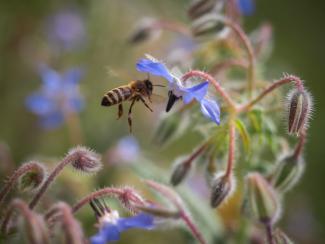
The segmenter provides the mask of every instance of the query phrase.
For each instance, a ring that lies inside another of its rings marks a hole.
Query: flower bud
[[[224,6],[225,2],[224,0],[195,0],[197,1],[193,1],[190,5],[187,13],[188,13],[189,18],[193,20],[197,18],[201,17],[206,14],[213,11],[217,12],[221,11]]]
[[[44,167],[40,163],[36,162],[31,162],[24,165],[26,166],[30,165],[29,170],[27,171],[18,178],[18,187],[20,191],[29,191],[36,190],[43,182],[46,177],[46,171]]]
[[[269,222],[273,223],[277,219],[280,210],[277,196],[274,190],[270,184],[265,180],[263,176],[258,173],[251,173],[247,176],[248,192],[248,203],[250,211],[253,217],[257,219],[262,222]]]
[[[190,170],[192,165],[191,161],[186,160],[185,161],[183,157],[182,160],[177,160],[173,168],[173,169],[170,181],[173,186],[176,186],[184,180],[187,176]]]
[[[289,93],[288,98],[288,130],[289,134],[294,134],[298,135],[307,127],[308,121],[310,115],[312,102],[311,96],[308,92],[304,90],[300,91],[296,89]]]
[[[157,20],[149,18],[145,18],[141,20],[140,20],[138,24],[130,37],[129,36],[128,42],[131,44],[137,44],[142,42],[147,41],[156,37],[160,34],[160,30],[156,29],[154,29],[154,26],[157,21]]]
[[[274,231],[273,236],[274,240],[274,244],[293,244],[293,243],[287,235],[282,231],[278,228]]]
[[[201,36],[210,35],[208,34],[216,35],[220,34],[225,30],[226,30],[224,22],[223,23],[222,18],[214,14],[208,14],[194,21],[191,28],[192,30],[193,35],[197,37]]]
[[[101,159],[99,155],[91,150],[81,146],[77,146],[69,151],[67,157],[71,162],[72,166],[77,170],[86,173],[94,173],[100,170],[102,165],[101,164]]]
[[[271,177],[271,182],[274,188],[283,193],[286,192],[294,187],[301,177],[303,173],[305,165],[304,161],[302,157],[297,158],[293,156],[288,156],[284,158],[276,165],[276,166],[274,171]]]
[[[214,208],[218,207],[221,203],[225,202],[226,198],[230,196],[233,192],[235,188],[235,181],[233,175],[229,176],[226,176],[223,172],[218,174],[212,179],[211,186],[211,196],[210,203],[213,208]]]

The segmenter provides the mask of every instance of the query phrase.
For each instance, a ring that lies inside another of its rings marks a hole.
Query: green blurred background
[[[133,47],[127,46],[126,39],[133,25],[140,17],[147,16],[167,18],[187,22],[185,11],[188,1],[182,0],[147,1],[143,0],[64,1],[49,1],[33,0],[26,2],[15,0],[7,1],[1,0],[0,8],[0,140],[9,146],[14,162],[18,164],[31,158],[49,158],[62,156],[72,145],[67,128],[63,126],[51,131],[45,131],[38,126],[37,117],[25,109],[24,103],[26,96],[39,87],[41,81],[34,67],[37,62],[45,62],[58,69],[79,66],[83,67],[87,73],[81,82],[81,89],[86,99],[86,106],[79,116],[83,133],[83,144],[103,153],[121,137],[128,134],[127,123],[125,119],[115,122],[115,109],[108,111],[99,106],[99,102],[104,92],[110,88],[117,86],[119,80],[126,81],[132,78],[143,78],[142,74],[135,73],[134,62],[145,53],[162,56],[163,52],[160,47],[170,41],[172,34],[167,34],[154,43]],[[306,81],[306,86],[314,96],[315,110],[311,121],[306,152],[307,164],[306,172],[298,187],[290,193],[284,207],[285,216],[281,224],[293,239],[306,244],[308,239],[321,244],[325,234],[325,197],[322,191],[325,184],[325,151],[321,140],[324,136],[322,127],[325,123],[325,114],[320,107],[325,106],[323,74],[324,74],[325,40],[324,26],[325,18],[325,4],[322,0],[306,1],[256,0],[257,7],[254,16],[245,17],[245,30],[252,30],[265,21],[271,22],[274,30],[274,47],[272,56],[268,64],[269,79],[277,79],[285,72],[296,74]],[[84,18],[87,34],[82,48],[57,55],[50,51],[47,42],[45,30],[47,17],[66,7],[78,9]],[[149,115],[139,106],[134,111],[134,134],[144,148],[150,144],[148,137],[155,127],[157,114]],[[186,151],[189,145],[182,145],[182,150]],[[177,237],[171,240],[177,241]]]

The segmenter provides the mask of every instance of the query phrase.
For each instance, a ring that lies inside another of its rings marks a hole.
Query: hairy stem
[[[243,44],[246,50],[248,55],[248,59],[249,63],[247,76],[248,78],[248,88],[249,96],[250,98],[255,87],[255,62],[256,64],[254,50],[251,43],[249,39],[245,33],[242,29],[240,25],[233,21],[229,19],[225,19],[224,21],[226,25],[228,25],[237,35]]]
[[[161,19],[154,22],[151,27],[153,29],[159,29],[166,30],[174,32],[179,33],[185,36],[192,37],[191,34],[190,30],[184,25],[178,22],[166,20]]]
[[[21,200],[19,199],[15,199],[10,205],[8,209],[5,217],[2,223],[1,228],[1,232],[5,234],[9,233],[9,223],[12,216],[16,209],[17,210],[18,210],[28,224],[26,225],[28,236],[30,243],[45,243],[43,244],[49,243],[49,239],[47,229],[43,220],[38,216],[31,210],[29,208],[27,204]]]
[[[108,196],[118,198],[120,201],[122,197],[124,200],[128,200],[131,203],[142,205],[146,202],[132,189],[130,188],[119,188],[107,187],[102,189],[101,189],[91,193],[80,200],[72,207],[72,213],[73,213],[77,212],[80,208],[87,204],[92,200],[95,198],[99,198],[104,196]]]
[[[270,221],[268,221],[264,223],[266,232],[267,240],[268,244],[275,244],[272,231],[272,223],[271,225]]]
[[[231,119],[229,126],[229,141],[228,158],[227,166],[226,170],[225,177],[230,177],[231,174],[233,169],[235,149],[235,126],[233,121]]]
[[[198,229],[196,225],[194,224],[189,215],[188,215],[183,211],[181,211],[180,214],[181,219],[182,219],[189,228],[190,229],[192,233],[195,237],[201,244],[205,244],[206,242],[203,237],[201,233]]]
[[[207,141],[204,143],[192,153],[189,157],[189,158],[186,159],[185,164],[190,165],[194,159],[195,160],[201,153],[205,152],[204,151],[207,147],[210,141],[209,139],[208,141]]]
[[[275,82],[265,89],[255,98],[246,104],[242,105],[238,110],[241,112],[250,110],[250,109],[267,95],[273,91],[275,89],[285,84],[289,83],[293,81],[295,84],[298,90],[301,91],[304,89],[303,86],[302,80],[298,77],[292,75],[288,75]]]
[[[35,162],[28,162],[30,163],[26,163],[19,167],[10,177],[0,192],[0,210],[2,205],[8,193],[10,192],[17,181],[21,176],[31,171],[42,171],[44,170],[39,163]]]
[[[66,165],[70,164],[73,160],[73,155],[72,155],[65,157],[62,161],[57,164],[57,165],[52,171],[49,175],[48,177],[42,185],[29,204],[30,209],[32,209],[36,206],[40,199],[47,190],[50,185],[60,173],[64,168]]]
[[[306,141],[306,131],[302,131],[299,135],[299,140],[296,146],[294,151],[293,156],[296,160],[300,157],[303,151],[304,146]]]
[[[232,99],[231,99],[229,95],[214,78],[210,75],[202,71],[197,70],[193,70],[188,72],[182,77],[183,82],[192,77],[199,77],[210,82],[214,86],[217,91],[222,97],[229,106],[234,110],[236,110],[236,106]]]

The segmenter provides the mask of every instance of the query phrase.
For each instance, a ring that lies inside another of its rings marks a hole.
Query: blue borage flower
[[[116,241],[120,239],[120,235],[122,232],[131,228],[137,228],[149,230],[155,228],[153,216],[147,214],[141,213],[137,215],[125,218],[120,218],[118,212],[114,210],[113,211],[108,208],[105,203],[101,203],[100,201],[95,201],[91,205],[96,214],[98,221],[99,230],[98,233],[90,238],[91,244],[104,244],[112,241]]]
[[[255,1],[253,0],[237,0],[237,5],[239,10],[241,14],[246,15],[248,16],[253,14],[255,11]]]
[[[137,62],[136,67],[138,71],[143,72],[149,73],[153,75],[162,77],[166,79],[169,83],[169,90],[174,97],[175,100],[181,98],[182,98],[184,103],[187,104],[194,100],[200,103],[202,113],[206,117],[210,119],[214,122],[219,125],[220,123],[220,110],[219,106],[216,101],[206,98],[209,83],[208,81],[202,82],[200,84],[189,87],[184,86],[181,80],[174,74],[162,63],[158,61],[150,56],[147,56],[147,58],[141,59]]]
[[[60,74],[54,70],[44,65],[40,69],[40,74],[42,78],[42,85],[40,89],[26,98],[26,105],[29,110],[39,116],[41,125],[46,129],[52,129],[57,127],[63,123],[65,117],[71,113],[76,113],[81,111],[84,106],[84,101],[79,90],[79,81],[82,76],[82,70],[75,68],[67,70],[64,74]]]

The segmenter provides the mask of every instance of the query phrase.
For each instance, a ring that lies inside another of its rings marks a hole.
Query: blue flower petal
[[[206,81],[199,84],[190,88],[183,89],[184,93],[183,98],[183,102],[186,104],[190,103],[193,99],[195,99],[199,102],[203,99],[207,92],[209,83],[210,82]]]
[[[32,112],[38,115],[45,115],[51,113],[55,108],[56,107],[52,100],[50,99],[46,96],[41,93],[33,93],[33,94],[27,97],[26,102],[25,102],[28,109]]]
[[[150,60],[151,59],[141,59],[137,62],[136,67],[139,72],[144,72],[149,73],[156,76],[160,76],[163,77],[170,82],[174,81],[173,80],[173,77],[168,70],[165,65],[159,62]]]
[[[216,101],[207,99],[202,99],[201,104],[201,110],[204,116],[205,116],[210,119],[214,122],[219,125],[220,123],[220,110],[219,106]]]
[[[252,15],[255,11],[255,5],[254,0],[237,0],[237,4],[240,12],[244,15],[248,15],[246,16]]]
[[[52,69],[51,69],[45,65],[41,65],[40,68],[40,75],[41,75],[44,86],[44,91],[45,91],[51,94],[55,94],[56,92],[60,92],[60,89],[62,85],[61,77],[59,73]]]
[[[45,129],[54,129],[61,125],[62,124],[64,120],[64,116],[62,112],[58,110],[56,111],[51,113],[43,116],[41,116],[41,121],[40,119],[41,126]]]
[[[73,85],[74,85],[78,84],[81,79],[83,75],[83,70],[79,68],[74,68],[66,71],[63,75],[63,80],[65,83],[69,83]]]
[[[92,244],[106,244],[107,242],[116,241],[120,239],[120,232],[117,225],[111,224],[105,224],[96,235],[95,235],[90,239]]]
[[[146,214],[145,214],[142,213],[135,216],[127,218],[120,218],[118,222],[118,226],[120,231],[126,230],[130,228],[131,228],[152,229],[154,226],[154,220],[153,216]]]

